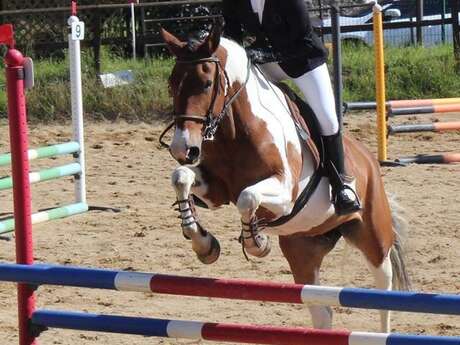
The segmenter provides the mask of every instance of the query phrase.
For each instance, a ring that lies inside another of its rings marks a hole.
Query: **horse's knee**
[[[174,170],[171,176],[171,182],[174,188],[184,190],[182,189],[186,189],[188,192],[189,191],[195,180],[195,173],[189,168],[184,166],[180,166]]]
[[[254,211],[258,208],[261,202],[261,195],[255,191],[254,191],[246,187],[240,194],[237,201],[236,205],[240,213],[244,217],[250,217]]]

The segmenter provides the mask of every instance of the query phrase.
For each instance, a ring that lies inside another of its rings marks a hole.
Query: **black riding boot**
[[[332,189],[332,201],[335,207],[336,214],[343,215],[353,213],[361,209],[361,205],[357,193],[349,186],[345,184],[345,180],[350,178],[345,175],[345,166],[343,142],[340,130],[337,134],[330,136],[323,136],[326,158],[326,168]]]

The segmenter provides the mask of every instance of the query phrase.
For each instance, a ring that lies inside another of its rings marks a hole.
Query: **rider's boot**
[[[354,189],[345,183],[346,181],[350,181],[354,178],[345,174],[345,163],[343,143],[340,130],[337,134],[329,136],[323,136],[326,157],[326,169],[332,189],[332,201],[335,207],[335,212],[339,215],[345,215],[353,213],[361,209],[361,204],[358,196]]]

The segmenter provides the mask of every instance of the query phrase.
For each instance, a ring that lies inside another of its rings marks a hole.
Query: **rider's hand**
[[[263,64],[273,62],[277,62],[278,60],[274,53],[268,50],[266,50],[259,48],[255,48],[247,47],[246,50],[247,55],[251,62],[255,64]]]

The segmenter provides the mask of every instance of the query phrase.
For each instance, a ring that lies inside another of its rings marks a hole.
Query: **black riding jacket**
[[[270,49],[281,58],[280,66],[289,77],[296,78],[326,62],[327,58],[327,50],[313,30],[306,5],[303,0],[265,0],[261,25],[257,13],[253,12],[250,0],[223,0],[223,13],[225,21],[224,35],[242,44],[245,36],[252,36],[256,38],[256,45],[263,48]]]

